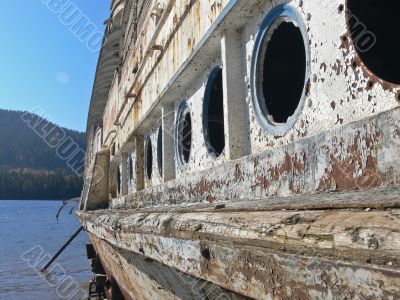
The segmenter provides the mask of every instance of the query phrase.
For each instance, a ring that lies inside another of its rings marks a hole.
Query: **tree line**
[[[50,122],[35,114],[28,114],[23,112],[3,110],[0,109],[0,199],[40,200],[55,199],[69,199],[80,195],[83,183],[82,178],[78,177],[65,161],[60,158],[52,147],[50,147],[43,141],[43,137],[39,136],[23,119],[28,117],[43,124],[48,128],[55,126],[78,145],[82,149],[86,149],[86,134],[60,127]]]
[[[79,196],[81,192],[83,183],[81,178],[75,175],[66,175],[49,171],[24,169],[6,169],[2,168],[0,171],[0,199],[13,200],[67,200]]]

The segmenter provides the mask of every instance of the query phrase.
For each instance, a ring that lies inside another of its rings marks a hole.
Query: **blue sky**
[[[57,15],[44,4],[54,0],[13,0],[1,2],[0,17],[1,22],[0,31],[0,108],[29,111],[39,106],[47,114],[52,121],[64,127],[82,131],[86,129],[87,114],[98,56],[98,52],[89,51],[86,44],[81,42],[60,20]],[[108,18],[110,0],[65,0],[75,4],[102,33],[104,29],[103,22]]]

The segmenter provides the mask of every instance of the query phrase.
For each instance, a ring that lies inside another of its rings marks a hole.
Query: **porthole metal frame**
[[[226,145],[225,140],[224,143],[224,148],[218,156],[214,148],[211,144],[209,135],[208,118],[208,113],[211,99],[210,98],[211,91],[214,81],[216,78],[219,72],[223,70],[222,66],[218,65],[213,68],[210,73],[208,77],[204,95],[203,104],[203,118],[202,122],[203,128],[203,134],[206,146],[209,154],[213,155],[216,158],[222,157],[225,151]],[[225,128],[225,123],[224,126]]]
[[[252,101],[256,118],[260,126],[267,132],[276,136],[284,136],[294,125],[303,109],[306,96],[307,85],[310,79],[310,51],[309,40],[305,24],[301,16],[294,8],[287,4],[280,5],[272,9],[265,17],[260,26],[259,32],[255,41],[251,66],[251,87]],[[284,22],[289,22],[298,27],[303,37],[306,58],[305,77],[302,94],[297,107],[293,115],[288,118],[287,122],[283,123],[274,122],[272,117],[269,113],[264,96],[263,87],[259,82],[260,74],[264,74],[261,69],[264,67],[265,55],[269,42],[276,28]]]

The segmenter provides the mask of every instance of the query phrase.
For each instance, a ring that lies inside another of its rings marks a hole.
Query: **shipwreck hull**
[[[249,299],[246,297],[226,290],[217,285],[211,283],[198,278],[192,277],[173,268],[168,267],[156,261],[126,249],[117,247],[109,242],[100,239],[90,234],[90,239],[96,250],[101,260],[102,265],[106,271],[107,276],[118,282],[118,288],[125,299],[207,299]]]
[[[85,181],[78,218],[90,237],[100,267],[94,268],[111,292],[112,299],[398,299],[400,290],[400,57],[391,50],[400,48],[395,36],[397,3],[393,8],[385,2],[352,0],[321,1],[179,0],[140,1],[113,1],[98,65],[88,119],[88,145]]]
[[[79,218],[88,232],[105,268],[111,273],[129,299],[168,299],[172,298],[187,299],[240,299],[244,297],[262,299],[396,299],[400,286],[399,258],[400,254],[398,247],[399,238],[400,210],[390,208],[395,204],[392,199],[400,199],[400,189],[392,188],[387,198],[380,196],[385,191],[380,189],[363,192],[345,193],[328,197],[332,202],[341,197],[352,199],[361,198],[367,200],[364,206],[374,203],[379,196],[380,209],[329,209],[298,211],[268,209],[267,205],[252,210],[244,203],[215,209],[215,206],[192,208],[190,212],[182,210],[150,211],[136,212],[129,210],[116,212],[104,211],[88,213],[79,213]],[[357,203],[360,208],[364,205]]]

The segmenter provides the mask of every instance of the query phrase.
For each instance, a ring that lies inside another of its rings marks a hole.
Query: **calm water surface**
[[[64,299],[56,290],[57,286],[52,287],[31,267],[20,256],[34,247],[39,246],[30,252],[32,261],[39,256],[39,249],[43,249],[45,253],[53,255],[75,231],[80,227],[74,214],[69,215],[69,209],[65,209],[62,213],[58,225],[55,216],[61,202],[55,201],[0,201],[0,299],[16,300],[35,299],[47,300]],[[88,260],[86,259],[85,246],[88,237],[84,231],[80,234],[57,260],[58,265],[65,269],[67,274],[79,285],[86,286],[91,277]],[[55,282],[64,276],[58,268],[50,273],[48,278],[55,278]]]

